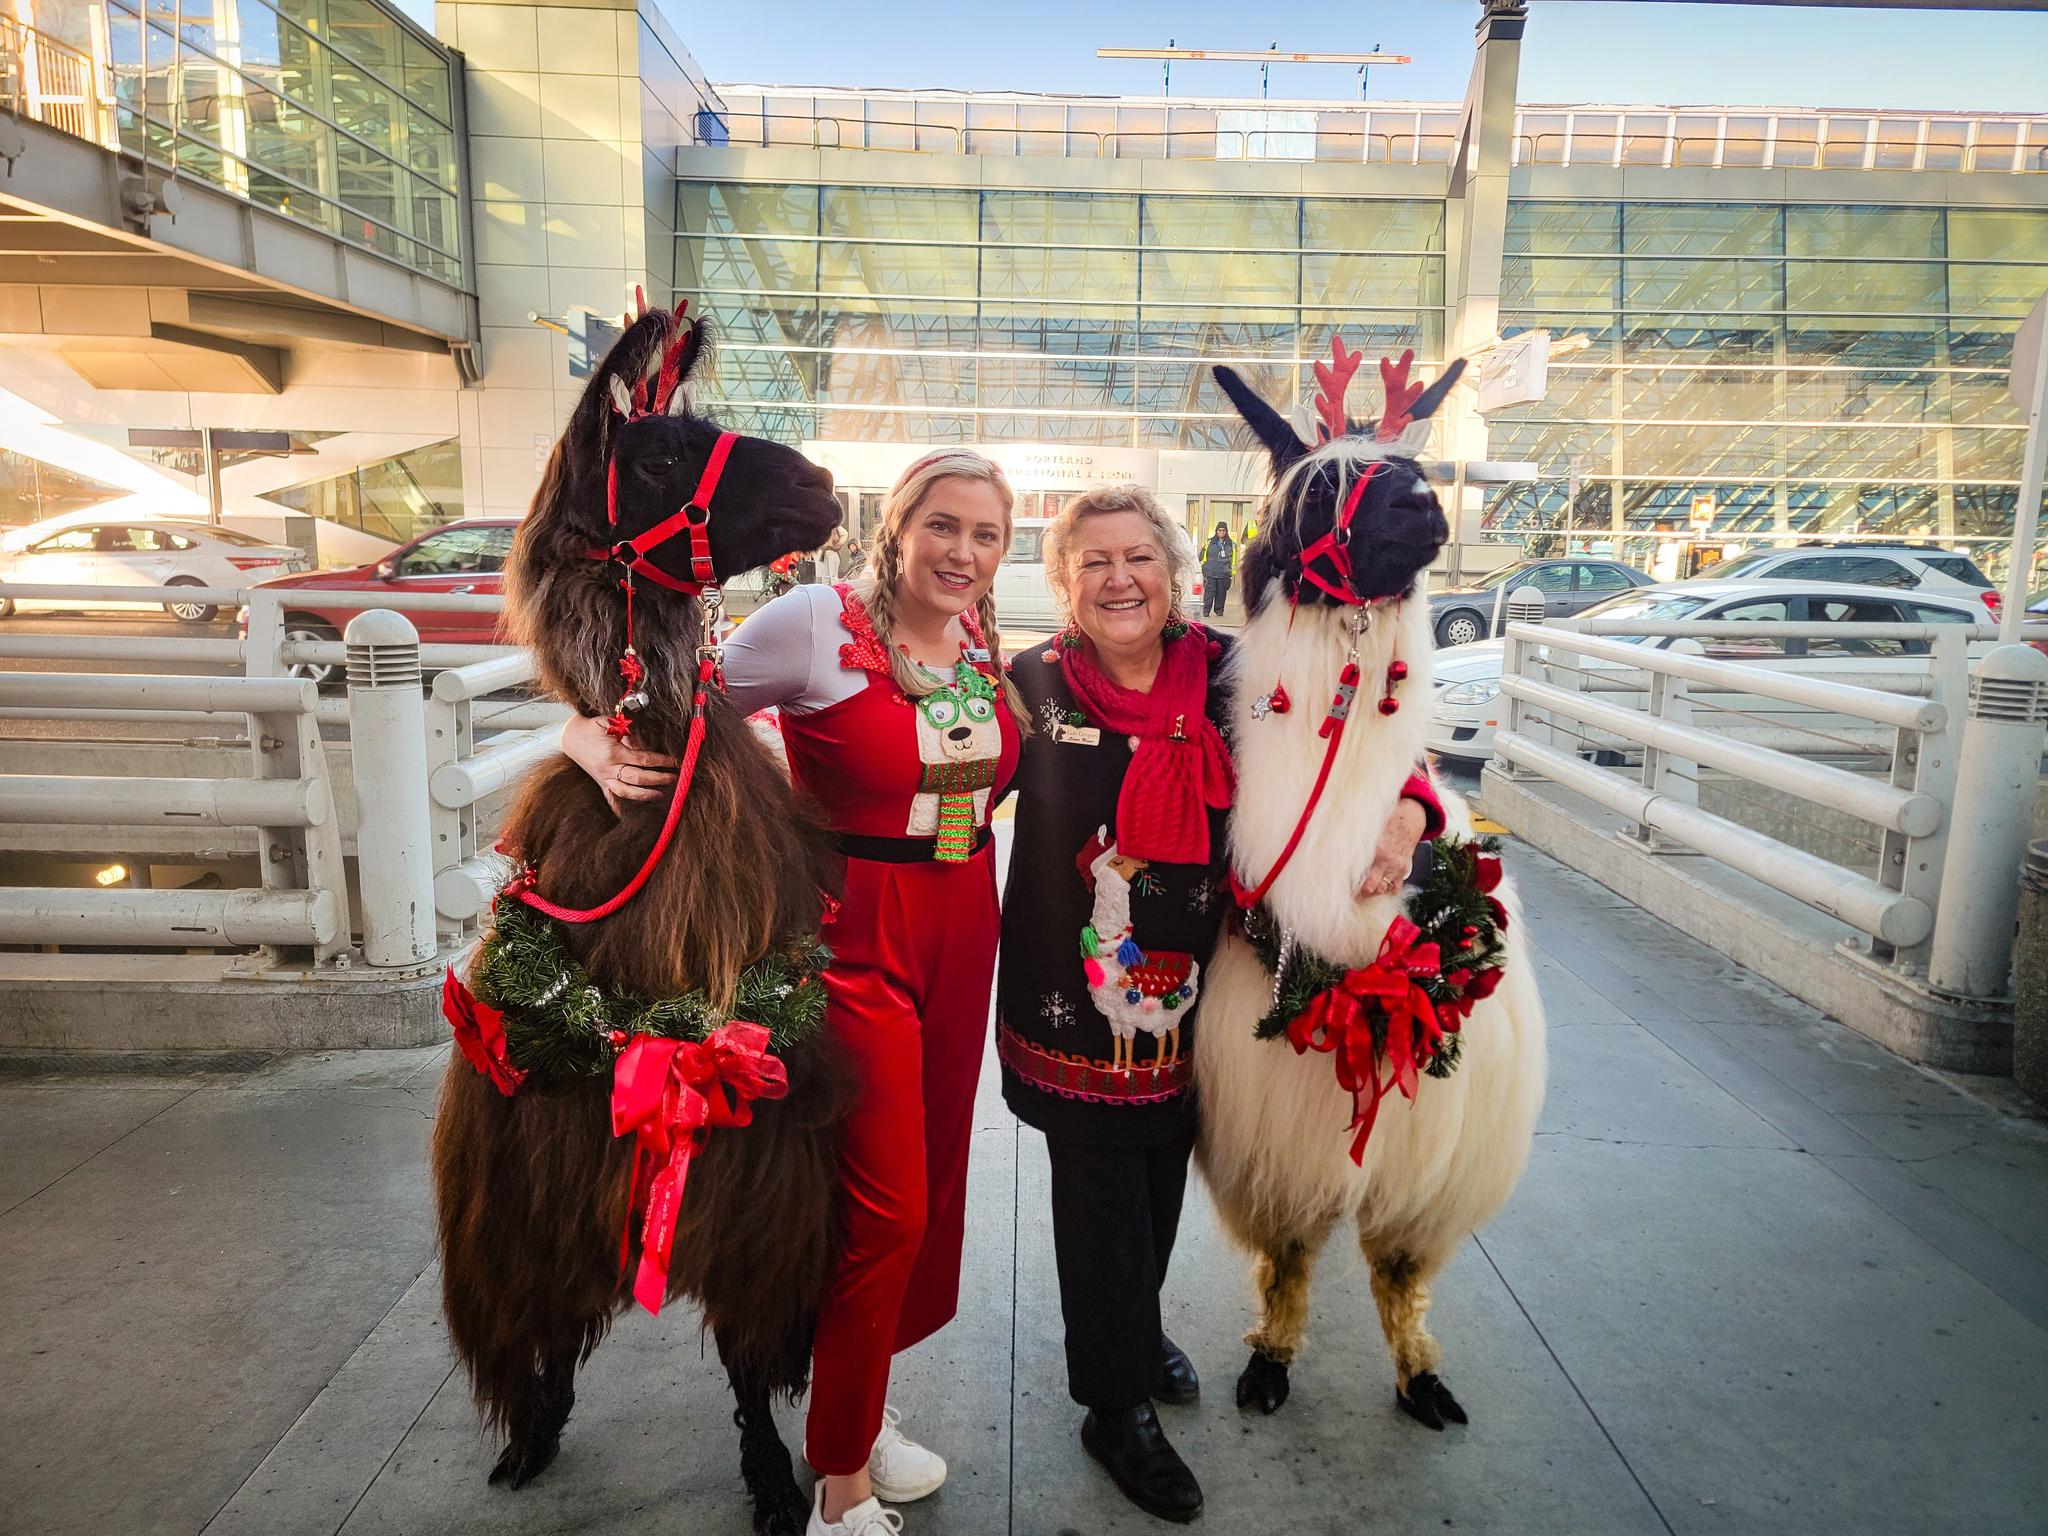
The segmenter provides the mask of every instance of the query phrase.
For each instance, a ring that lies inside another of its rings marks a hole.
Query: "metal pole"
[[[358,613],[346,629],[350,736],[358,806],[358,863],[364,960],[371,966],[411,967],[434,959],[437,949],[433,880],[433,845],[427,807],[427,746],[417,631],[408,619],[387,609]]]
[[[2043,488],[2044,460],[2048,460],[2048,433],[2044,433],[2044,409],[2048,409],[2048,294],[2043,294],[2027,324],[2035,339],[2027,434],[2024,442],[2022,471],[2009,564],[2005,598],[2000,615],[2000,643],[2017,643],[2030,593],[2032,567]]]
[[[210,524],[217,526],[223,523],[223,506],[220,457],[215,448],[213,428],[201,428],[201,451],[203,460]]]
[[[2029,831],[2048,711],[2048,657],[2026,645],[2001,645],[1978,660],[1971,670],[1969,716],[1964,729],[1951,828],[1944,860],[1927,977],[1930,987],[1955,996],[1997,998],[2007,994],[2018,902],[2018,872]]]

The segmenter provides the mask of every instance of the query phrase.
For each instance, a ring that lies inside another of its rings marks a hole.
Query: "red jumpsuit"
[[[794,781],[820,802],[848,850],[844,902],[825,936],[835,957],[826,976],[830,1025],[853,1057],[862,1092],[847,1130],[842,1169],[843,1253],[816,1327],[806,1457],[821,1474],[844,1475],[863,1470],[880,1429],[892,1355],[935,1333],[956,1311],[974,1094],[988,1028],[999,922],[993,851],[986,837],[987,814],[1015,771],[1021,738],[999,694],[999,661],[970,650],[959,685],[919,702],[903,695],[859,604],[841,587],[851,641],[841,649],[842,665],[869,674],[859,692],[816,711],[783,714],[782,726]]]

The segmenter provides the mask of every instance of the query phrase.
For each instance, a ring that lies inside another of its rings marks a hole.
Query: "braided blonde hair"
[[[905,531],[938,482],[950,479],[978,480],[992,486],[1004,510],[1006,544],[1009,537],[1014,496],[1001,466],[969,449],[945,449],[923,456],[904,471],[886,498],[867,569],[851,581],[852,591],[868,612],[874,630],[888,652],[894,681],[907,697],[922,697],[941,685],[917,667],[893,642],[892,623],[896,589],[903,573],[902,544]],[[1031,732],[1030,714],[1003,667],[1000,636],[992,588],[975,604],[978,625],[997,672],[1004,701],[1023,733]]]

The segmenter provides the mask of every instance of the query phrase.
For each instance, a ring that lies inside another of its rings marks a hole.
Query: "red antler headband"
[[[1347,435],[1349,425],[1344,403],[1349,383],[1362,361],[1362,354],[1349,352],[1338,335],[1331,338],[1331,363],[1316,362],[1313,373],[1319,385],[1316,406],[1319,421],[1319,442],[1326,443]]]
[[[1409,384],[1408,377],[1415,353],[1411,348],[1404,351],[1398,361],[1382,359],[1379,366],[1386,401],[1383,415],[1375,430],[1376,440],[1389,443],[1399,438],[1412,421],[1411,411],[1428,387],[1422,380]]]

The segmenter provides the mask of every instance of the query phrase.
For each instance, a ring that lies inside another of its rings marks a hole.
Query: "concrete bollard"
[[[1943,865],[1938,908],[1928,965],[1928,984],[1938,991],[1965,998],[2003,998],[2007,993],[2012,962],[2021,856],[2027,843],[2048,714],[2048,657],[2023,644],[1995,647],[1972,666],[1951,833]]]
[[[1505,605],[1507,623],[1540,623],[1544,621],[1546,610],[1544,594],[1536,587],[1524,585],[1517,587],[1508,593]]]
[[[2043,1107],[2048,1109],[2048,839],[2030,844],[2023,865],[2020,883],[2019,937],[2015,957],[2013,1075],[2019,1087]]]
[[[358,864],[364,960],[371,966],[413,966],[432,960],[437,952],[424,705],[417,630],[402,614],[385,610],[366,610],[350,621],[345,633],[349,717],[358,812]]]

